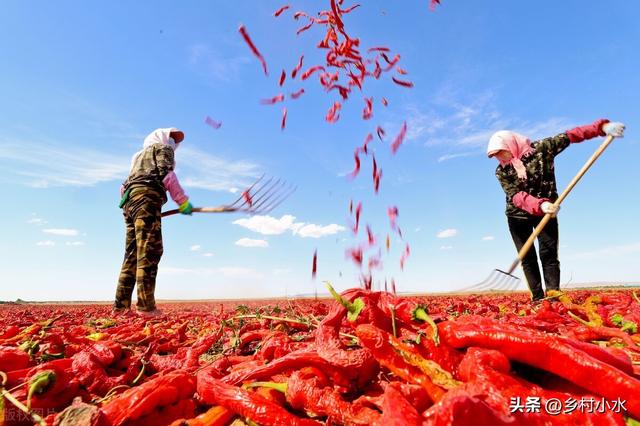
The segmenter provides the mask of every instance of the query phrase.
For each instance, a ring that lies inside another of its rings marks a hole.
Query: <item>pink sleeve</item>
[[[582,126],[571,129],[566,131],[571,143],[575,143],[579,142],[599,136],[603,136],[605,135],[602,129],[602,125],[610,121],[606,119],[600,119],[589,125]]]
[[[179,205],[183,203],[188,200],[188,198],[180,184],[177,177],[173,171],[169,171],[163,180],[164,187],[169,193],[174,202],[175,202]]]
[[[121,184],[120,189],[120,197],[122,197],[123,196],[125,191],[125,187],[124,184]]]
[[[541,204],[545,201],[550,201],[546,198],[538,198],[527,193],[522,190],[513,196],[512,200],[514,205],[518,208],[527,212],[532,215],[537,216],[543,216],[544,214],[540,208]]]

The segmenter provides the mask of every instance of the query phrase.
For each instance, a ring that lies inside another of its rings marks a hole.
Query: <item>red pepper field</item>
[[[609,425],[635,424],[640,415],[640,300],[633,290],[580,290],[559,293],[533,306],[525,293],[418,297],[400,297],[391,293],[351,289],[332,299],[279,301],[170,303],[160,305],[165,315],[147,320],[132,314],[113,316],[109,305],[3,304],[0,308],[0,362],[4,424],[107,425],[341,425],[536,425],[540,424]]]

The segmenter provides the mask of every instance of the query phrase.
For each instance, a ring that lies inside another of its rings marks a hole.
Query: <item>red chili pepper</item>
[[[441,324],[440,331],[452,346],[457,347],[476,346],[499,350],[511,359],[552,372],[596,394],[613,400],[617,398],[626,399],[628,412],[635,417],[640,417],[640,380],[633,377],[573,347],[550,335],[532,330],[524,330],[508,326],[502,323],[498,324],[485,320],[472,322],[458,320],[454,322],[450,321]]]
[[[368,242],[369,246],[374,246],[375,244],[375,238],[371,229],[369,225],[367,223],[366,228],[368,238]]]
[[[390,249],[390,238],[388,234],[387,233],[386,242],[386,247],[387,253]]]
[[[264,105],[269,105],[284,101],[285,98],[283,94],[279,94],[269,99],[263,99],[259,102]]]
[[[206,370],[201,370],[197,376],[197,391],[199,396],[205,403],[219,405],[224,407],[258,424],[266,426],[279,426],[285,424],[293,426],[317,426],[320,424],[313,420],[300,418],[292,414],[276,403],[271,401],[263,396],[248,391],[242,388],[227,384],[211,376]]]
[[[222,123],[214,120],[208,116],[206,116],[205,119],[204,123],[215,129],[219,129],[221,127]]]
[[[258,58],[262,65],[265,75],[268,75],[267,66],[266,62],[264,58],[255,45],[248,34],[244,25],[240,25],[239,29],[238,29],[242,36],[254,55]]]
[[[388,103],[387,99],[383,97],[381,100],[382,104],[386,107],[388,106]]]
[[[372,116],[372,109],[373,99],[372,97],[370,98],[365,98],[365,108],[363,112],[363,119],[366,120],[370,119]]]
[[[335,102],[331,108],[329,110],[325,118],[327,122],[334,123],[339,119],[339,113],[341,106],[340,102]]]
[[[389,385],[385,389],[382,404],[382,415],[379,421],[378,425],[403,426],[408,426],[412,425],[419,426],[423,425],[423,419],[414,406],[403,395],[400,391],[393,386]]]
[[[302,67],[303,63],[304,56],[303,54],[300,58],[298,63],[291,73],[291,78],[294,79]]]
[[[315,72],[320,70],[325,71],[325,69],[323,66],[317,65],[308,69],[301,75],[301,79],[304,80],[305,80]]]
[[[377,126],[376,132],[380,140],[382,140],[385,135],[385,131],[384,130],[381,126]]]
[[[396,284],[394,279],[392,279],[391,282],[392,293],[395,295],[397,293],[396,290]]]
[[[368,49],[367,48],[367,52],[372,52],[377,51],[384,52],[388,52],[391,50],[387,47],[373,47]]]
[[[305,31],[306,31],[312,27],[314,23],[314,22],[312,19],[308,24],[300,28],[296,31],[296,35],[298,35]]]
[[[273,16],[276,17],[280,16],[284,11],[290,8],[290,5],[286,5],[279,8],[279,9],[274,12]]]
[[[409,88],[413,87],[413,83],[409,81],[400,80],[398,79],[394,76],[393,78],[392,76],[392,81],[401,86]]]
[[[249,193],[249,190],[246,190],[242,192],[242,196],[246,204],[247,203],[250,208],[253,204],[252,198]]]
[[[368,145],[371,141],[373,138],[372,134],[370,132],[365,138],[364,142],[362,146],[362,151],[366,154],[368,155]]]
[[[376,160],[375,155],[372,155],[372,178],[374,181],[375,183],[375,180],[378,174],[378,168]]]
[[[383,170],[379,169],[377,174],[374,177],[374,190],[376,194],[378,193],[381,179],[382,175],[382,171]]]
[[[317,270],[317,248],[314,252],[312,264],[312,279],[314,279],[316,278]]]
[[[357,176],[360,170],[361,164],[360,159],[358,154],[359,150],[357,147],[354,153],[354,159],[355,163],[354,170],[347,175],[348,178],[353,179]]]
[[[362,210],[362,202],[358,202],[357,206],[356,204],[355,215],[355,222],[354,233],[357,233],[359,228],[359,223]]]
[[[399,74],[404,75],[408,74],[407,71],[400,67],[397,67],[396,70]]]
[[[394,141],[391,146],[391,151],[394,155],[396,153],[399,147],[402,143],[405,137],[407,130],[407,125],[405,121],[399,133],[396,137]]]
[[[349,258],[355,263],[360,266],[362,265],[363,259],[363,252],[361,248],[349,248],[351,249],[347,249],[346,253],[348,258]]]
[[[292,99],[296,99],[300,97],[301,95],[305,93],[305,92],[304,88],[301,88],[301,89],[297,91],[290,94],[290,96]]]
[[[25,369],[31,365],[31,359],[28,353],[16,347],[0,347],[0,371],[9,372],[11,371]]]
[[[283,69],[281,73],[281,74],[278,85],[281,86],[284,84],[286,77],[286,73],[284,69]]]
[[[294,19],[297,20],[301,17],[305,17],[309,18],[309,14],[308,16],[305,12],[300,11],[295,13],[294,14]]]
[[[405,247],[405,249],[401,255],[400,262],[400,266],[403,271],[405,260],[409,257],[410,253],[410,247],[408,243],[407,243]]]
[[[286,125],[287,113],[287,109],[285,106],[283,109],[281,121],[281,129],[284,130]]]

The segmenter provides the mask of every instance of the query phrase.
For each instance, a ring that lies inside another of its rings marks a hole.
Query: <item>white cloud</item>
[[[567,257],[571,259],[597,259],[602,260],[608,258],[616,258],[628,254],[640,252],[640,241],[635,243],[632,243],[606,247],[591,251],[577,252]]]
[[[197,251],[201,250],[201,245],[199,245],[195,244],[197,245],[193,245],[188,249],[191,251]]]
[[[437,162],[442,162],[447,161],[452,159],[466,157],[476,155],[478,154],[478,151],[473,151],[471,152],[465,152],[453,154],[448,154],[438,157]]]
[[[87,148],[72,146],[63,146],[58,143],[44,140],[35,141],[0,138],[0,144],[4,146],[0,153],[0,163],[3,169],[3,176],[11,176],[22,184],[33,187],[42,188],[61,186],[92,186],[98,183],[120,179],[125,176],[128,171],[130,162],[128,156],[119,156]]]
[[[82,241],[74,241],[72,242],[66,242],[65,245],[70,246],[83,246],[86,244]]]
[[[256,279],[264,277],[262,274],[252,269],[243,267],[222,267],[217,270],[224,276],[228,278],[247,278]]]
[[[296,229],[292,230],[294,235],[298,235],[304,238],[320,238],[328,235],[332,235],[345,230],[346,228],[342,226],[336,224],[332,224],[324,226],[317,225],[313,224],[305,224]]]
[[[50,240],[44,240],[46,241],[42,241],[36,242],[36,246],[55,246],[55,242]]]
[[[214,256],[214,253],[210,252],[203,253],[203,256],[206,257],[210,257]]]
[[[295,221],[295,217],[291,215],[284,215],[279,219],[269,216],[256,215],[249,218],[245,218],[236,220],[232,223],[246,228],[264,235],[279,235],[291,229]]]
[[[43,233],[60,236],[78,236],[79,232],[75,229],[54,228],[51,228],[47,229],[43,229]]]
[[[449,245],[445,245],[447,246],[442,246],[441,245],[440,250],[446,251],[447,250],[452,250],[453,248],[453,246]]]
[[[446,229],[439,232],[438,231],[437,238],[448,238],[456,236],[458,232],[456,229]]]
[[[489,235],[482,237],[482,240],[485,241],[491,241],[495,239],[495,237],[491,235]]]
[[[244,247],[257,248],[266,248],[270,246],[266,240],[262,240],[246,238],[241,238],[235,242],[235,245]]]
[[[336,224],[324,225],[326,226],[302,222],[295,222],[295,217],[291,215],[284,215],[278,219],[270,216],[265,216],[258,215],[246,218],[236,220],[232,223],[246,228],[264,235],[279,235],[289,231],[294,235],[304,238],[318,238],[329,235],[332,235],[345,230],[345,227]]]
[[[39,217],[33,213],[31,218],[27,220],[28,225],[29,224],[32,224],[38,226],[42,225],[47,223],[47,221],[42,218]]]

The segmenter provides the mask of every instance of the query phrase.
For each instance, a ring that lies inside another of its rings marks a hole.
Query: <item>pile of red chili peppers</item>
[[[167,315],[150,321],[133,316],[110,316],[108,306],[0,304],[0,425],[313,425],[495,425],[536,424],[625,425],[640,417],[640,298],[632,291],[575,291],[558,294],[533,307],[525,294],[465,296],[399,297],[391,293],[354,289],[338,294],[331,289],[336,300],[295,300],[266,305],[257,301],[247,305],[201,303],[163,305]],[[564,404],[560,412],[547,412],[552,401]]]

